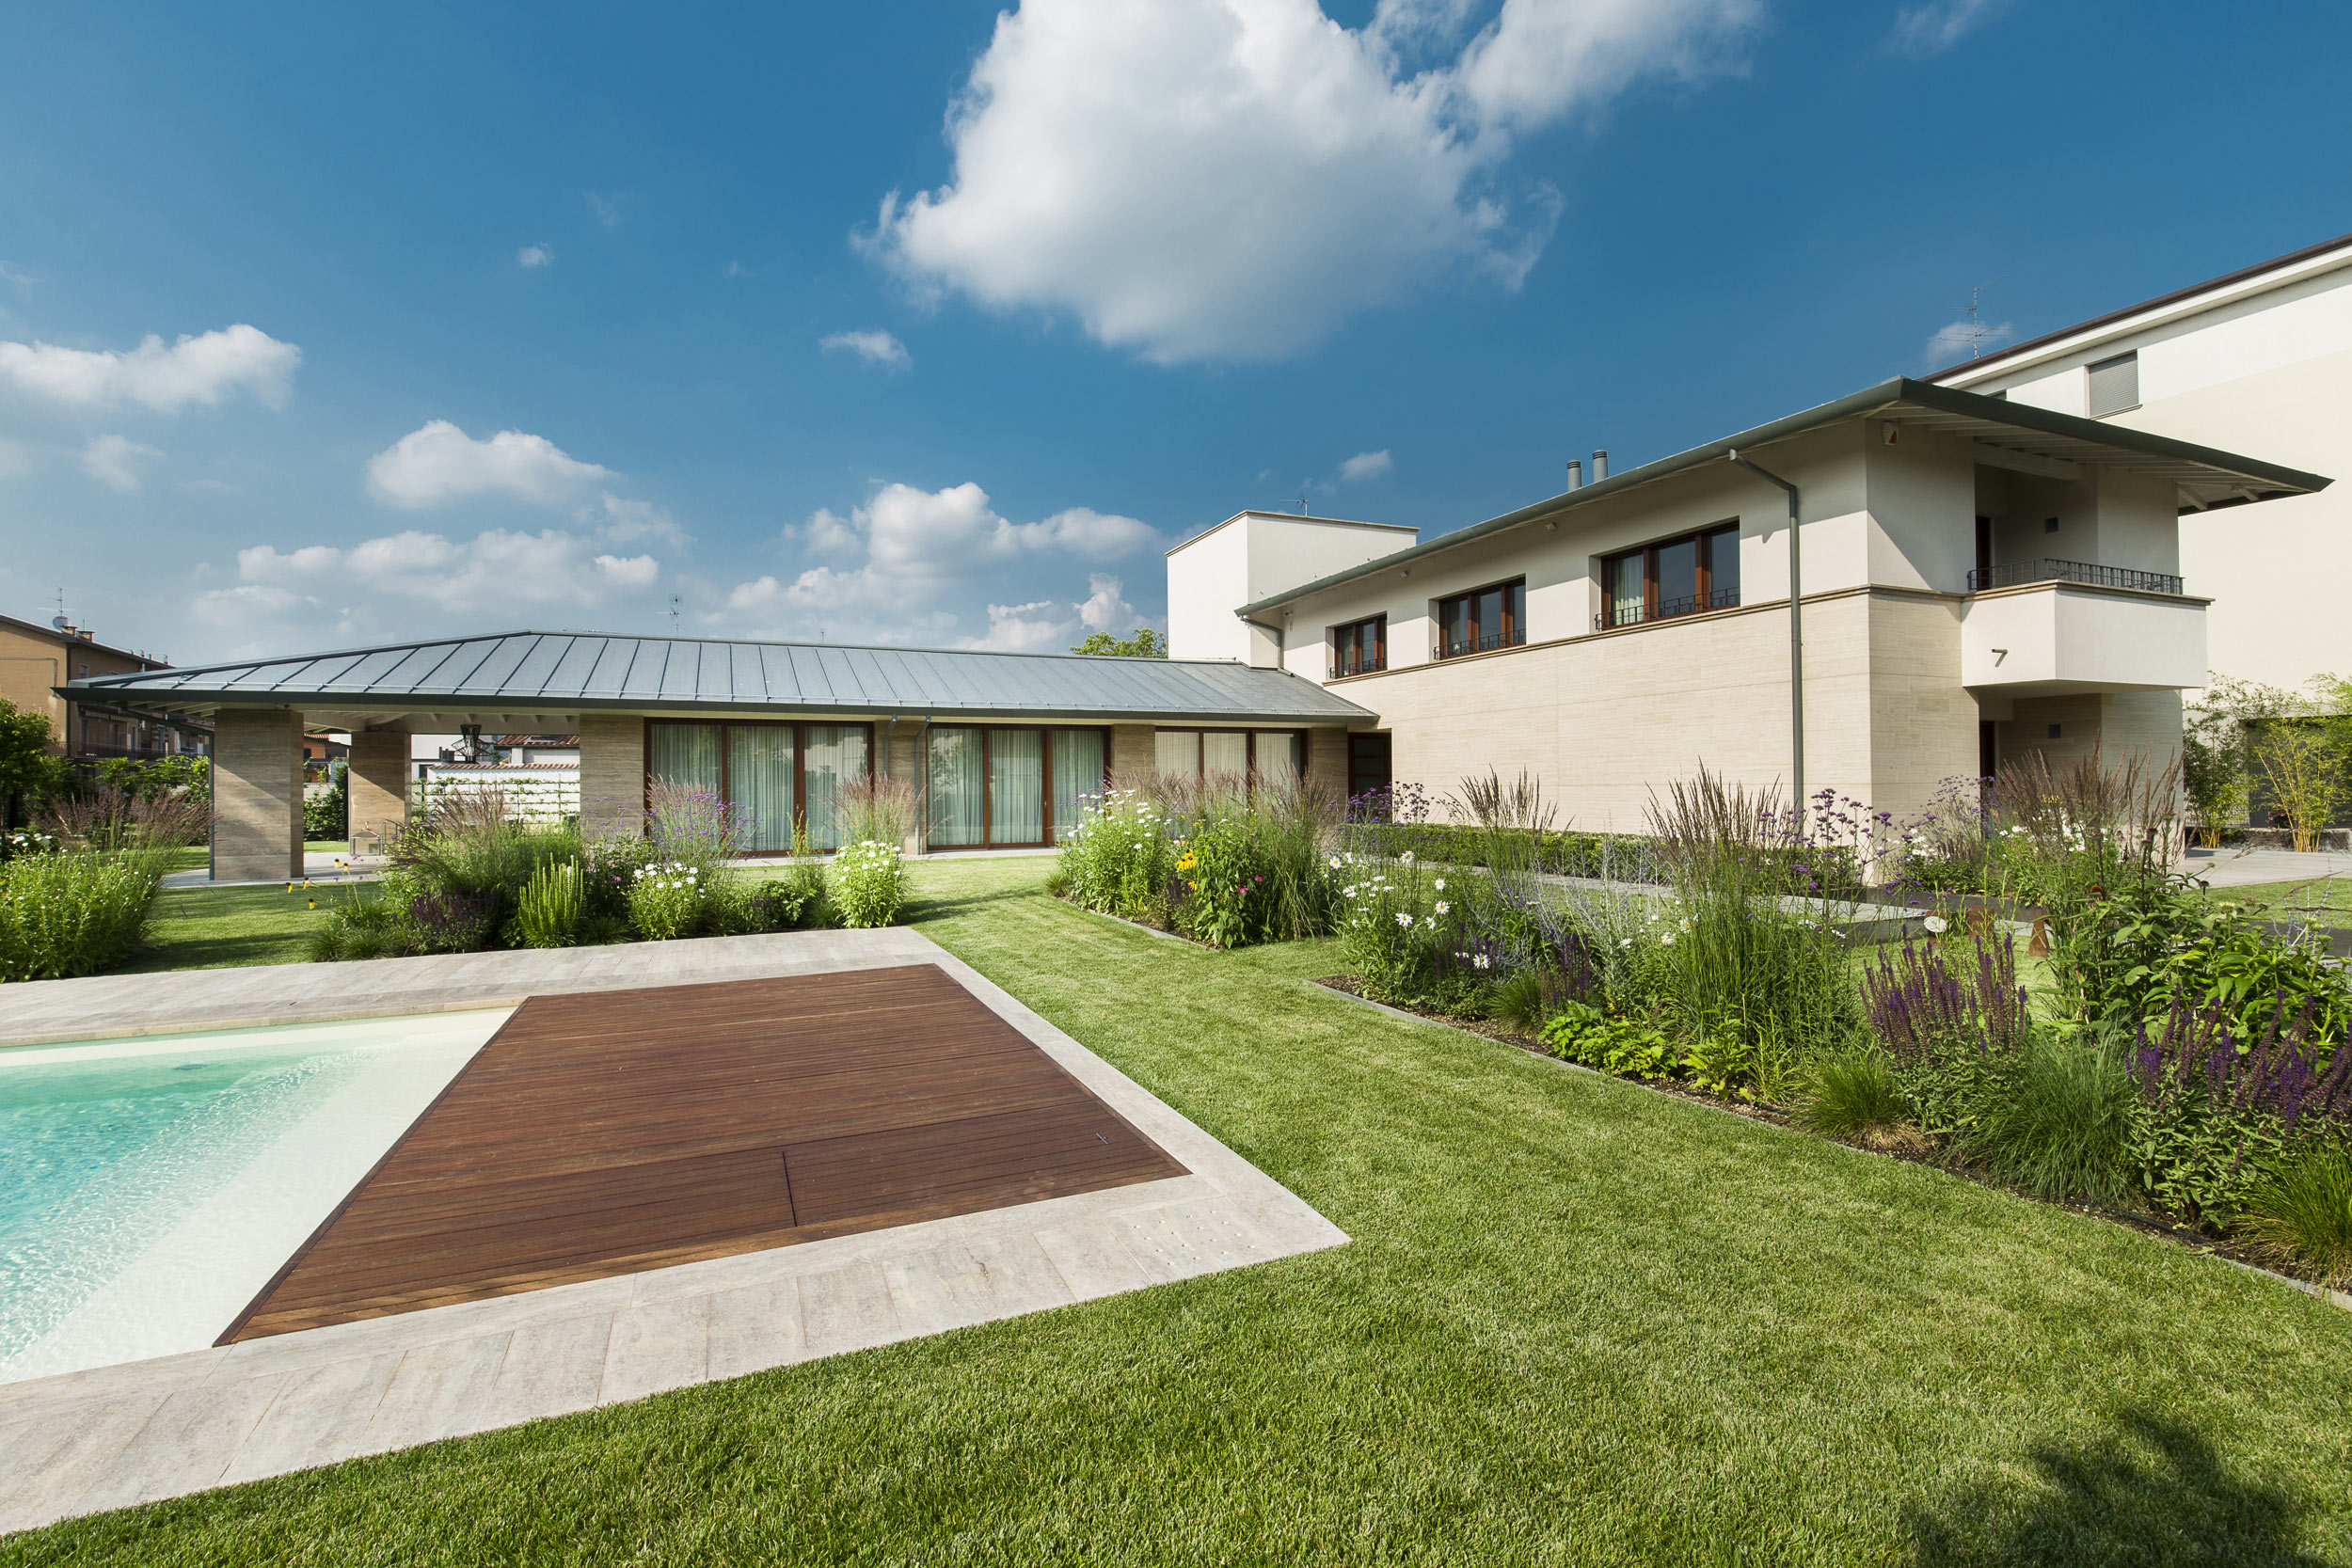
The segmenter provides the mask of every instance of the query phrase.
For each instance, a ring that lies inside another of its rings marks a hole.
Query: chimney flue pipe
[[[1581,488],[1583,483],[1582,463],[1579,460],[1569,460],[1566,465],[1566,488],[1571,491]]]
[[[1592,476],[1595,483],[1608,478],[1608,451],[1604,449],[1598,449],[1592,453]]]

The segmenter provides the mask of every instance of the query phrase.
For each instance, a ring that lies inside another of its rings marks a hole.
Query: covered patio
[[[350,733],[350,821],[355,833],[382,832],[405,821],[412,808],[408,736],[480,730],[578,733],[580,738],[580,825],[597,836],[639,832],[654,779],[707,789],[736,805],[755,853],[788,852],[797,828],[817,851],[838,847],[834,806],[841,791],[870,775],[904,781],[918,804],[907,852],[1052,847],[1075,826],[1082,799],[1118,779],[1209,771],[1313,779],[1344,788],[1347,729],[1374,724],[1374,714],[1298,675],[1228,662],[848,646],[523,631],[87,678],[58,689],[68,698],[211,718],[216,731],[210,879],[225,883],[303,876],[303,733],[326,729]]]

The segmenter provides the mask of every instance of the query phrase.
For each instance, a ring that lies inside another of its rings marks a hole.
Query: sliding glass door
[[[677,786],[719,797],[731,806],[740,825],[744,849],[755,854],[786,853],[792,847],[795,823],[805,823],[811,848],[837,849],[842,840],[841,796],[846,787],[866,777],[871,767],[872,727],[866,724],[818,724],[738,721],[704,722],[649,719],[646,731],[646,774],[649,799],[655,784]]]
[[[934,727],[930,732],[927,761],[927,818],[930,847],[1041,847],[1068,836],[1088,799],[1104,787],[1105,736],[1099,729]]]

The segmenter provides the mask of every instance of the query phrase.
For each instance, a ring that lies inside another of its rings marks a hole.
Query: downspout
[[[1256,620],[1237,610],[1236,617],[1248,626],[1271,631],[1275,636],[1277,647],[1277,662],[1275,668],[1279,670],[1286,668],[1286,626],[1273,625]]]
[[[1799,487],[1758,466],[1736,450],[1727,450],[1727,459],[1786,492],[1788,505],[1791,702],[1791,735],[1793,794],[1798,819],[1801,824],[1807,807],[1805,793],[1802,636],[1801,531],[1799,519]]]

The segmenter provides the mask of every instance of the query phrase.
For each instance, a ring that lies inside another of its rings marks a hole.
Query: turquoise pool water
[[[202,1348],[215,1338],[512,1013],[499,1009],[0,1049],[0,1382]]]
[[[143,1248],[175,1226],[353,1075],[363,1054],[345,1040],[255,1038],[250,1033],[180,1037],[164,1052],[83,1057],[49,1053],[16,1066],[0,1053],[0,1362],[24,1350]]]

